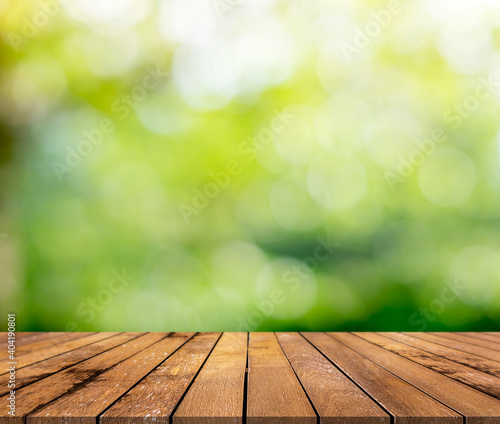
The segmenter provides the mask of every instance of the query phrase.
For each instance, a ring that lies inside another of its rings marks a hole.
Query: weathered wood
[[[15,332],[15,337],[17,341],[19,341],[28,337],[29,337],[41,334],[45,334],[46,333],[28,332]],[[7,342],[8,337],[8,333],[7,332],[4,332],[0,333],[0,347],[4,347],[3,346],[2,344]]]
[[[296,374],[314,406],[323,424],[390,424],[390,416],[385,412],[347,377],[343,374],[314,347],[298,333],[277,333],[278,340],[283,350]]]
[[[468,336],[461,335],[454,333],[428,333],[431,334],[436,335],[465,343],[483,347],[486,348],[497,351],[500,351],[496,343],[491,342],[480,339],[468,337]]]
[[[279,344],[276,336],[272,333],[250,333],[248,356],[248,382],[247,405],[247,424],[272,424],[279,423],[316,424],[317,416]]]
[[[466,417],[469,424],[489,424],[500,416],[500,401],[494,398],[427,368],[408,359],[386,350],[362,338],[364,333],[331,333],[332,337],[376,363]]]
[[[129,341],[137,337],[137,333],[124,333],[69,352],[22,368],[16,371],[16,390],[41,379],[56,373],[67,368]],[[7,383],[9,376],[4,374],[0,376],[0,397],[8,392]]]
[[[119,333],[97,333],[89,336],[78,338],[68,342],[51,346],[23,354],[16,358],[17,363],[16,368],[19,369],[50,358],[69,352],[73,350],[108,338]],[[1,361],[0,362],[0,375],[6,374],[7,364],[10,360],[6,359]]]
[[[432,342],[455,349],[464,352],[470,353],[481,357],[490,359],[495,361],[500,362],[500,351],[496,351],[486,348],[475,345],[469,344],[433,334],[427,333],[403,333],[405,334],[409,334],[414,337]]]
[[[99,415],[108,407],[136,384],[194,335],[194,333],[178,333],[171,335],[165,334],[164,338],[146,348],[104,372],[89,382],[72,391],[65,394],[50,404],[27,417],[27,424],[60,424],[62,418],[66,424],[95,424]]]
[[[46,337],[48,333],[22,333],[14,332],[14,337],[11,337],[12,344],[9,343],[8,332],[2,332],[0,335],[0,360],[7,358],[10,354],[6,351],[10,346],[15,345],[16,348],[40,339]]]
[[[497,333],[465,333],[206,333],[43,333],[29,334],[16,333],[16,346],[26,350],[16,355],[16,416],[9,416],[7,406],[11,371],[7,372],[8,361],[0,361],[0,420],[2,424],[314,424],[500,424],[500,352]],[[7,333],[0,333],[0,340],[7,340]]]
[[[168,424],[171,415],[219,338],[221,333],[203,333],[197,335],[156,369],[123,397],[100,417],[100,424],[132,424],[137,422],[138,417],[142,423]]]
[[[24,334],[15,332],[15,343],[17,347],[20,347],[34,342],[59,336],[66,333],[48,332],[34,333],[32,337],[22,337],[24,336],[19,337],[19,334]],[[5,340],[2,340],[0,346],[0,350],[7,346],[7,334],[9,334],[5,332],[1,334],[4,336]]]
[[[431,420],[435,423],[462,424],[462,417],[447,407],[383,368],[326,334],[322,333],[304,333],[303,335],[349,377],[368,393],[387,411],[394,417],[395,423],[416,424],[426,424]]]
[[[500,379],[496,377],[454,362],[447,359],[401,343],[383,335],[378,333],[363,333],[361,336],[367,340],[382,347],[438,372],[497,398],[500,399]]]
[[[20,340],[15,342],[15,356],[18,357],[23,354],[61,343],[71,340],[89,335],[94,333],[46,333]],[[7,345],[5,345],[1,351],[0,349],[0,360],[6,359],[9,356],[7,352]]]
[[[428,341],[424,341],[406,334],[391,333],[385,333],[385,336],[400,342],[447,359],[481,371],[495,376],[500,377],[500,363],[492,360],[440,345]]]
[[[494,336],[498,338],[499,340],[500,338],[500,332],[484,332],[481,334],[485,334]]]
[[[16,419],[8,418],[7,411],[0,410],[0,424],[7,423],[23,423],[26,416],[33,413],[50,402],[70,391],[76,390],[79,386],[93,379],[116,364],[154,343],[164,336],[160,333],[131,333],[132,339],[96,357],[91,358],[62,371],[44,378],[16,391]],[[0,399],[0,405],[7,405],[7,394]]]
[[[455,334],[464,335],[468,337],[475,338],[492,342],[497,344],[499,349],[500,347],[500,341],[497,337],[489,335],[484,333],[470,332],[459,332]]]
[[[239,424],[243,423],[243,414],[244,392],[247,356],[247,333],[224,333],[179,406],[173,418],[173,424],[225,424],[229,422]]]

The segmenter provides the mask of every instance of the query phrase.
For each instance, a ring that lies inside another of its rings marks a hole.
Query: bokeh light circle
[[[430,156],[425,161],[420,167],[418,173],[418,180],[419,186],[423,194],[429,201],[438,206],[453,207],[461,205],[468,199],[475,187],[476,183],[476,173],[474,164],[470,158],[464,153],[456,149],[447,147],[442,147],[437,150]]]
[[[309,168],[307,179],[309,190],[314,200],[320,205],[324,207],[328,210],[341,210],[350,208],[354,206],[361,200],[367,189],[367,176],[363,163],[355,156],[344,156],[329,154],[322,154],[313,161]]]

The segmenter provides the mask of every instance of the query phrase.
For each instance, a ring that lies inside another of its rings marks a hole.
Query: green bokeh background
[[[0,79],[0,288],[1,330],[6,330],[8,312],[16,312],[18,331],[325,330],[499,330],[500,318],[500,143],[498,139],[500,103],[500,5],[493,2],[369,1],[81,0],[4,1],[0,1],[1,60]],[[105,133],[99,130],[104,120],[114,129]],[[157,80],[144,79],[153,72]]]

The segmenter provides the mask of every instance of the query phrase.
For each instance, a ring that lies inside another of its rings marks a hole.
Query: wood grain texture
[[[468,337],[475,338],[492,342],[498,344],[498,348],[500,348],[500,341],[497,337],[483,333],[471,332],[459,332],[455,334],[463,335]]]
[[[44,360],[50,358],[69,352],[73,350],[108,338],[118,334],[119,333],[98,333],[75,339],[65,343],[58,344],[23,354],[17,357],[16,356],[17,369],[19,369]],[[8,367],[7,363],[10,359],[6,359],[0,362],[0,375],[5,374]]]
[[[500,401],[485,394],[429,369],[410,360],[388,351],[363,339],[363,333],[331,333],[331,336],[416,387],[466,417],[469,424],[488,424],[500,416]]]
[[[45,333],[35,336],[15,341],[15,356],[18,357],[23,354],[27,353],[50,346],[65,342],[74,339],[87,336],[94,333]],[[7,348],[7,343],[0,351],[0,360],[6,359],[8,357]]]
[[[428,333],[430,334],[439,335],[439,336],[469,344],[484,347],[496,351],[500,351],[496,343],[491,342],[484,340],[470,337],[453,333]]]
[[[364,390],[369,393],[381,406],[393,416],[396,424],[402,423],[409,424],[426,424],[431,420],[435,423],[458,424],[462,422],[462,417],[441,403],[430,397],[398,377],[326,334],[322,333],[304,333],[304,336],[338,367]]]
[[[473,354],[481,357],[490,359],[495,361],[500,362],[500,351],[496,351],[486,348],[458,341],[444,337],[433,334],[427,333],[402,333],[404,334],[408,334],[423,340],[426,340],[432,342],[455,349],[461,352],[465,352]]]
[[[68,424],[95,424],[99,415],[108,407],[136,384],[194,335],[194,333],[177,333],[172,335],[166,333],[162,339],[109,369],[92,380],[76,389],[65,394],[50,404],[27,417],[27,424],[60,424],[62,420]]]
[[[19,389],[43,378],[53,375],[58,372],[106,351],[137,337],[137,333],[124,333],[92,344],[40,362],[27,366],[16,371],[16,389]],[[0,397],[8,392],[7,382],[9,377],[8,375],[0,375]]]
[[[500,339],[500,332],[483,332],[482,334],[492,335],[493,336],[497,337],[497,339]]]
[[[278,340],[291,365],[314,406],[320,418],[322,424],[390,424],[390,416],[385,412],[348,378],[334,366],[306,340],[300,335],[296,333],[277,333]]]
[[[273,333],[250,333],[248,357],[248,382],[247,405],[247,423],[252,424],[279,424],[291,423],[316,424],[317,416],[291,366],[280,346],[276,337]]]
[[[150,423],[167,424],[171,415],[219,338],[221,333],[202,333],[197,335],[156,369],[123,397],[100,417],[100,424],[129,424],[136,423],[139,418],[142,423]]]
[[[120,362],[157,341],[162,335],[158,333],[124,333],[124,336],[130,335],[133,339],[101,354],[101,355],[91,358],[62,371],[44,378],[16,391],[16,418],[13,422],[7,415],[7,411],[4,410],[0,411],[0,423],[23,423],[26,416],[33,413],[50,402],[67,393],[76,389],[81,385],[93,379],[114,365]],[[7,405],[7,395],[0,398],[0,405]]]
[[[495,376],[500,377],[500,363],[493,360],[488,359],[434,343],[433,342],[425,341],[407,334],[392,333],[385,333],[386,337],[389,337],[395,340],[408,345],[450,360],[481,371]]]
[[[173,418],[173,424],[224,424],[228,423],[243,424],[243,419],[244,388],[245,384],[247,353],[247,333],[224,333],[179,406]]]
[[[500,399],[500,379],[489,374],[484,373],[441,357],[396,341],[379,333],[365,333],[362,337],[388,350],[398,354],[444,375],[461,382],[490,395]]]
[[[155,333],[16,333],[16,340],[25,350],[16,357],[16,416],[8,416],[9,373],[0,369],[0,424],[303,424],[500,424],[500,350],[492,348],[500,344],[490,339],[500,339],[497,333]],[[7,333],[0,333],[0,340],[7,340]],[[0,361],[0,366],[7,366],[9,361]]]
[[[26,346],[27,344],[46,339],[52,338],[65,333],[51,332],[41,332],[39,333],[34,333],[32,337],[22,337],[17,336],[21,333],[15,333],[16,337],[15,338],[15,343],[17,347]],[[0,344],[0,348],[4,348],[7,344],[7,333],[2,333],[5,340],[2,340],[2,344]]]
[[[28,332],[15,332],[15,339],[19,341],[28,337],[29,337],[41,334],[45,334],[46,333]],[[3,347],[3,343],[6,343],[8,338],[8,334],[7,332],[3,332],[1,333],[0,334],[0,347]]]

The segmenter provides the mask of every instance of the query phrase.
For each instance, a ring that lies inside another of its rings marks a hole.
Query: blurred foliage
[[[0,310],[17,312],[18,330],[160,331],[167,330],[497,330],[500,320],[500,143],[498,139],[500,103],[500,5],[493,1],[393,1],[135,0],[4,0],[0,2],[1,61],[0,76]]]

